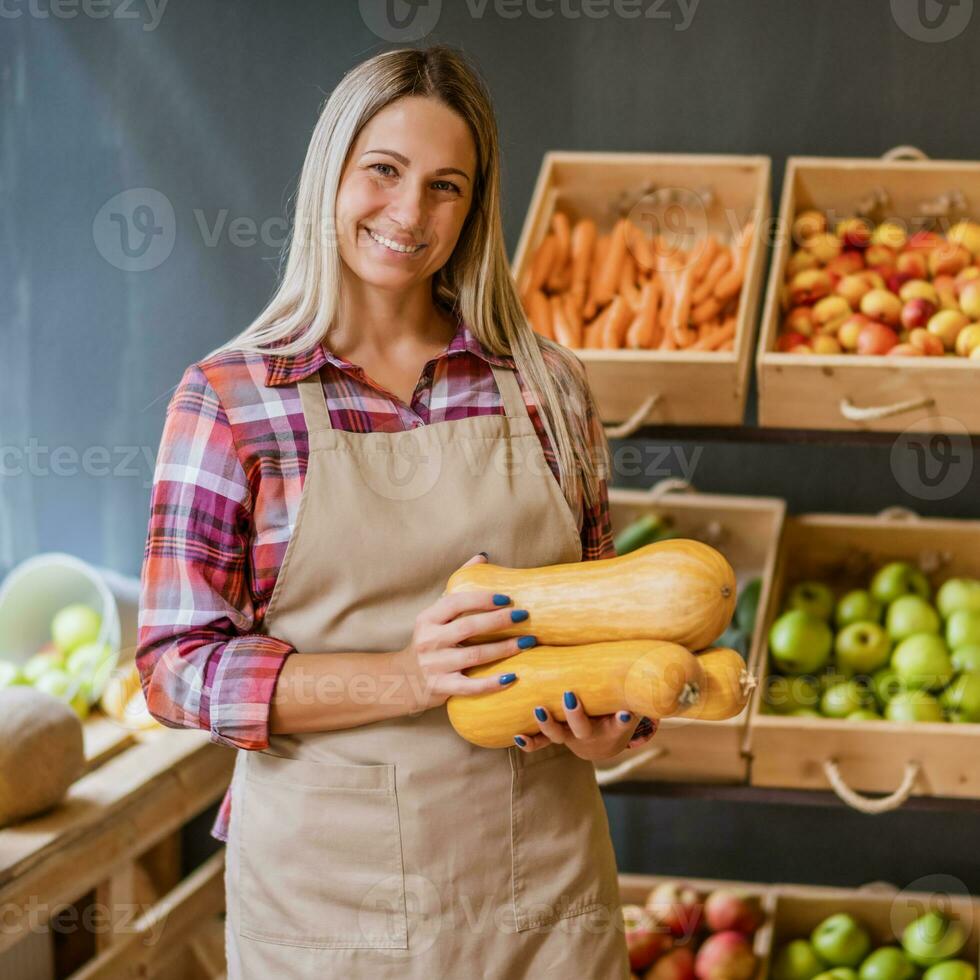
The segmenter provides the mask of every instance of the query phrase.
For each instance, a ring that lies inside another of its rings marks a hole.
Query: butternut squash
[[[478,638],[485,641],[532,633],[541,645],[578,645],[620,640],[661,640],[676,643],[691,650],[701,650],[718,637],[731,621],[736,601],[736,577],[729,563],[715,548],[693,539],[676,538],[653,543],[615,558],[528,568],[510,568],[484,562],[458,569],[448,580],[445,594],[484,589],[511,596],[514,608],[528,609],[529,620]]]
[[[682,717],[704,721],[716,721],[734,717],[740,713],[748,702],[749,696],[757,681],[748,671],[745,660],[736,650],[729,648],[711,648],[696,656],[705,677],[700,699],[678,712]]]
[[[468,669],[467,676],[479,677],[508,672],[517,673],[517,680],[501,690],[477,695],[451,696],[447,701],[448,718],[459,735],[476,745],[491,748],[512,746],[514,735],[534,728],[534,706],[543,705],[557,720],[564,721],[563,692],[573,690],[589,715],[607,714],[625,707],[637,714],[659,719],[681,713],[698,703],[705,681],[701,660],[676,643],[636,639],[587,644],[571,647],[539,646],[490,664]]]

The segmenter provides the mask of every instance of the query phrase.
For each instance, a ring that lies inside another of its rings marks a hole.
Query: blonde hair
[[[596,409],[582,363],[570,350],[533,332],[523,311],[508,264],[500,219],[500,180],[498,134],[491,98],[483,82],[458,52],[442,44],[422,49],[399,49],[375,55],[347,72],[327,99],[312,135],[296,192],[294,221],[284,248],[285,268],[279,285],[266,307],[246,329],[211,353],[234,350],[289,355],[305,353],[327,340],[338,308],[341,268],[335,233],[335,200],[349,151],[361,129],[375,113],[399,98],[410,95],[436,98],[467,121],[477,147],[477,168],[472,204],[451,257],[433,276],[433,300],[463,320],[487,350],[511,358],[532,393],[555,452],[563,492],[573,510],[583,498],[587,507],[594,505],[611,466],[606,438],[596,440],[586,425],[586,413]]]

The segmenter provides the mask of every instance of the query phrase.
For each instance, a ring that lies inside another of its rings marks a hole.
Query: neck
[[[359,352],[383,357],[414,348],[443,347],[451,341],[456,329],[454,318],[432,300],[431,279],[427,279],[408,290],[399,292],[380,289],[350,275],[342,282],[341,297],[336,319],[330,333],[330,349],[343,358]]]

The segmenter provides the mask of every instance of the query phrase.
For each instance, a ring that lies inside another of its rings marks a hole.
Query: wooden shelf
[[[764,805],[818,806],[844,808],[846,804],[832,791],[803,790],[755,787],[744,784],[717,784],[636,780],[626,780],[601,787],[603,793],[678,799],[698,799]],[[919,811],[969,813],[980,815],[980,800],[973,799],[927,796],[912,796],[902,806],[902,810]]]

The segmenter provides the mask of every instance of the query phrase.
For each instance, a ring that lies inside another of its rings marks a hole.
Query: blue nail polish
[[[529,614],[527,610],[520,609],[516,610],[512,610],[510,615],[513,622],[519,622],[528,618]]]
[[[519,638],[517,642],[518,647],[524,649],[536,645],[537,641],[535,636],[531,635],[527,635]]]
[[[540,707],[536,707],[534,711],[536,718],[540,721],[547,721],[547,713],[544,709]]]
[[[569,709],[573,709],[577,707],[578,702],[574,693],[570,691],[565,691],[563,698],[565,707]]]
[[[494,604],[500,606],[509,604],[511,600],[510,597],[502,594],[494,594],[493,599]]]
[[[514,740],[518,745],[522,747],[526,745],[526,742],[524,738],[520,736],[514,736]]]
[[[483,551],[482,551],[478,553],[478,554],[489,560],[489,556],[487,552]]]
[[[631,714],[628,712],[621,712],[619,715],[619,719],[623,722],[628,722],[631,718]]]
[[[515,680],[517,676],[516,673],[506,673],[499,676],[499,683],[503,685],[511,683]]]

